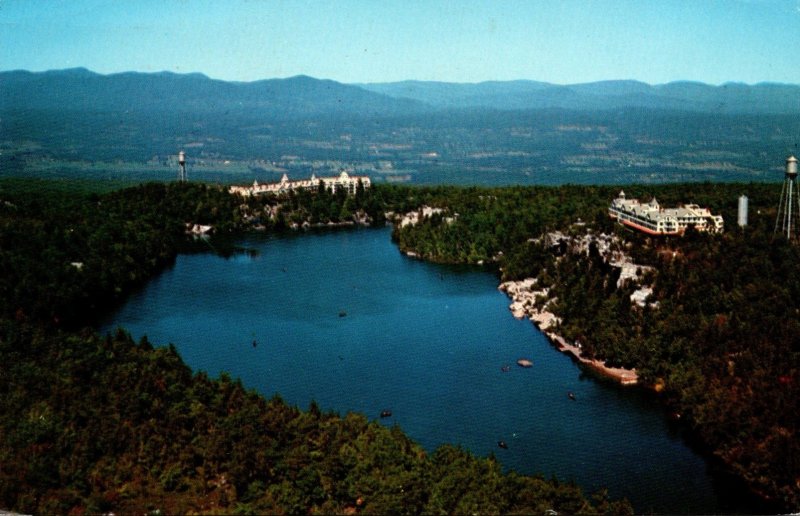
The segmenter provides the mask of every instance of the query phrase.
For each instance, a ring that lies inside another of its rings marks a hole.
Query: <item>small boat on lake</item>
[[[380,416],[381,418],[385,418],[393,416],[391,410],[388,410],[386,409],[381,411]]]
[[[510,371],[510,365],[506,364],[501,367],[501,371],[505,373]]]
[[[499,441],[498,442],[498,447],[502,448],[503,449],[508,449],[508,446],[506,442],[502,440],[501,440]]]
[[[347,316],[347,312],[345,311],[341,311],[340,310],[339,315],[340,318],[345,317]]]
[[[571,392],[569,392],[568,395],[569,399],[575,401],[576,401],[576,399],[575,395]]]
[[[517,364],[521,367],[525,368],[529,368],[533,366],[533,362],[531,360],[523,358],[521,358],[517,360]]]

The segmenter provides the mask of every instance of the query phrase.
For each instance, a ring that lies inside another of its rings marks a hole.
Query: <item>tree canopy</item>
[[[259,226],[278,231],[289,221],[341,221],[361,211],[378,221],[387,205],[403,209],[416,204],[408,195],[427,199],[436,193],[381,188],[348,198],[324,192],[245,201],[217,187],[195,184],[150,184],[105,194],[52,192],[12,187],[0,185],[0,393],[0,507],[21,512],[68,514],[120,512],[151,513],[218,512],[248,514],[277,513],[520,513],[631,514],[628,502],[610,502],[602,492],[588,499],[577,486],[551,479],[503,472],[494,457],[477,458],[459,447],[445,446],[429,454],[395,427],[388,428],[359,414],[323,413],[314,402],[304,412],[277,397],[268,400],[224,374],[215,379],[188,369],[173,346],[155,346],[144,338],[136,343],[122,329],[113,335],[98,336],[87,325],[175,259],[176,253],[215,249],[236,252],[228,239],[244,229]],[[215,228],[210,241],[195,238],[186,231],[197,223]]]
[[[727,230],[718,236],[689,230],[681,237],[650,237],[614,224],[607,215],[608,204],[621,187],[582,187],[486,189],[460,189],[443,192],[432,202],[445,211],[418,224],[395,229],[394,237],[402,248],[430,260],[457,263],[492,263],[505,279],[537,278],[539,285],[549,287],[550,308],[562,321],[556,331],[571,342],[578,341],[584,352],[613,366],[635,367],[642,382],[658,389],[673,412],[713,454],[762,496],[794,510],[800,507],[800,405],[800,278],[795,271],[800,259],[800,246],[773,235],[779,185],[704,184],[623,187],[629,196],[646,200],[655,195],[662,204],[697,203],[725,216]],[[541,234],[555,230],[577,236],[590,232],[616,234],[634,263],[652,268],[648,280],[654,291],[649,304],[642,308],[631,302],[632,284],[616,287],[620,272],[595,252],[571,253],[548,247]],[[745,229],[735,226],[738,195],[745,193],[750,197],[750,224]]]

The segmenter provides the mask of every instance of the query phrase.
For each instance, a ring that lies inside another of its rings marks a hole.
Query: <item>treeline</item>
[[[395,230],[393,236],[401,250],[412,250],[429,261],[447,263],[496,262],[502,269],[504,279],[524,278],[527,269],[538,269],[539,260],[526,258],[529,252],[528,241],[550,231],[584,232],[587,226],[595,231],[611,233],[615,224],[608,218],[608,206],[623,188],[619,186],[594,186],[566,185],[554,187],[523,187],[479,188],[452,187],[388,189],[395,194],[388,200],[402,212],[413,210],[424,204],[444,209],[444,213],[427,218],[424,223]],[[693,202],[709,208],[715,214],[722,214],[729,230],[735,227],[738,198],[741,194],[749,195],[751,227],[755,225],[766,232],[769,219],[774,223],[774,213],[780,191],[770,184],[729,184],[695,183],[694,184],[632,185],[623,187],[627,196],[649,201],[654,195],[664,207]],[[399,196],[415,201],[399,206]],[[503,260],[497,253],[503,253]]]
[[[4,365],[0,379],[0,436],[0,504],[7,509],[40,514],[92,513],[154,513],[219,512],[245,514],[368,513],[544,513],[548,510],[571,514],[630,513],[627,503],[611,503],[601,494],[588,501],[576,486],[542,478],[503,473],[494,458],[478,459],[461,449],[445,445],[430,455],[407,438],[398,427],[387,428],[355,413],[344,416],[321,412],[313,402],[306,412],[290,407],[278,397],[268,400],[225,375],[215,380],[189,370],[172,347],[154,348],[144,339],[137,344],[124,332],[102,338],[89,333],[49,332],[23,324],[4,322],[0,328],[0,352]]]
[[[427,194],[423,204],[444,209],[442,213],[426,218],[424,223],[395,229],[393,235],[402,251],[412,250],[425,259],[446,263],[471,263],[499,261],[498,253],[508,253],[531,238],[540,235],[547,230],[567,226],[574,221],[592,221],[602,215],[602,207],[613,188],[605,187],[563,186],[559,187],[519,187],[490,189],[445,187],[421,190]]]
[[[306,412],[288,406],[279,398],[267,400],[224,374],[217,380],[189,370],[172,346],[154,348],[145,338],[136,344],[125,332],[103,337],[81,328],[172,261],[178,252],[205,245],[186,234],[187,224],[210,224],[218,235],[231,235],[264,221],[248,220],[249,205],[216,187],[193,184],[151,184],[103,195],[54,192],[11,188],[7,182],[0,185],[0,401],[0,508],[46,514],[127,512],[319,513],[544,513],[551,510],[576,514],[631,513],[628,502],[609,502],[602,492],[588,500],[575,485],[503,472],[493,457],[481,459],[448,445],[428,454],[396,428],[386,428],[359,415],[322,413],[313,402]],[[378,207],[393,205],[405,209],[428,201],[436,194],[402,189],[374,189],[351,201],[326,193],[278,200],[288,221],[301,210],[311,217],[319,201],[318,221],[342,216],[344,204],[357,201],[347,211],[369,210],[378,218]],[[275,200],[260,199],[262,208]]]
[[[652,241],[646,244],[657,252],[654,296],[657,307],[624,311],[626,301],[612,296],[600,301],[601,291],[583,296],[598,300],[597,311],[585,314],[593,322],[580,329],[586,336],[581,342],[593,343],[595,354],[611,361],[637,367],[644,382],[665,387],[669,404],[691,425],[702,440],[757,491],[795,511],[800,505],[800,441],[797,434],[800,423],[800,284],[796,272],[800,248],[757,229],[751,232],[732,231],[721,237],[693,234],[670,244]],[[567,305],[575,296],[562,298]]]
[[[316,191],[304,190],[291,190],[287,192],[273,195],[262,195],[240,198],[244,220],[250,224],[266,229],[277,231],[309,225],[316,225],[350,223],[384,223],[384,203],[379,195],[359,182],[354,195],[349,195],[343,188],[335,191],[325,188],[321,180]]]
[[[14,183],[5,183],[0,191],[0,297],[0,314],[23,320],[47,321],[51,323],[78,325],[89,322],[102,310],[117,303],[134,288],[151,278],[154,274],[173,261],[178,252],[187,245],[187,224],[213,224],[219,233],[224,233],[242,228],[235,200],[219,188],[193,184],[149,184],[103,195],[53,192],[13,188]]]
[[[26,320],[76,327],[94,322],[100,313],[116,305],[127,295],[173,261],[179,252],[216,251],[225,254],[236,252],[235,236],[256,226],[273,231],[288,230],[292,225],[337,223],[356,220],[360,214],[375,224],[384,222],[384,208],[399,199],[408,200],[392,188],[360,190],[353,197],[323,189],[318,193],[302,192],[246,199],[230,195],[225,188],[197,183],[151,183],[101,194],[93,191],[91,183],[82,183],[84,189],[73,190],[64,185],[49,189],[45,181],[0,181],[0,297],[0,315]],[[195,224],[212,226],[210,240],[192,237],[189,232]]]
[[[482,260],[497,264],[504,279],[538,278],[540,285],[551,286],[549,309],[563,319],[557,331],[570,341],[578,341],[586,352],[615,366],[635,367],[644,383],[655,386],[671,409],[713,453],[762,496],[794,511],[800,506],[800,440],[797,434],[800,423],[800,279],[795,271],[800,259],[800,247],[772,234],[780,185],[704,184],[625,187],[628,196],[646,200],[655,195],[665,207],[693,201],[723,215],[728,229],[722,235],[708,235],[689,230],[684,237],[648,237],[615,224],[607,217],[607,207],[620,188],[600,187],[519,188],[503,190],[451,191],[435,201],[446,213],[394,232],[401,247],[436,261],[477,263]],[[634,305],[629,297],[639,285],[616,286],[620,268],[611,267],[592,246],[587,253],[568,253],[562,248],[548,246],[541,234],[556,229],[568,235],[584,235],[587,231],[616,234],[636,264],[653,267],[643,281],[655,290],[646,307]],[[735,225],[738,195],[750,196],[750,224],[743,230]]]

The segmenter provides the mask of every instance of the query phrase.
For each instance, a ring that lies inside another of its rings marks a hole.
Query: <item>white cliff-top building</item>
[[[651,235],[660,235],[681,234],[690,226],[694,226],[698,231],[715,232],[722,232],[724,228],[724,222],[722,216],[713,214],[706,208],[702,208],[695,204],[689,204],[673,208],[662,208],[655,198],[644,204],[635,199],[627,199],[622,190],[617,198],[613,200],[609,209],[609,215],[621,223]]]
[[[319,188],[321,182],[325,188],[335,192],[343,190],[350,195],[355,195],[359,182],[366,189],[372,185],[369,176],[350,176],[346,171],[342,171],[339,176],[318,178],[312,174],[311,179],[305,180],[289,181],[287,174],[283,174],[280,182],[276,183],[259,184],[257,180],[250,186],[234,186],[230,187],[230,192],[244,196],[250,196],[267,193],[282,193],[299,189],[315,191]]]

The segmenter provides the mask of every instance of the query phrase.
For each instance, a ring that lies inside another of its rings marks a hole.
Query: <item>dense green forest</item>
[[[664,206],[693,201],[725,216],[727,230],[718,236],[689,231],[684,237],[650,238],[615,225],[607,216],[607,205],[620,188],[591,186],[480,188],[378,186],[349,197],[341,194],[297,192],[280,197],[236,199],[217,187],[194,184],[149,184],[117,191],[73,191],[65,184],[46,190],[41,182],[0,182],[0,357],[5,365],[0,372],[0,503],[4,508],[35,512],[103,511],[388,512],[544,512],[626,512],[630,507],[598,497],[587,501],[574,486],[501,472],[493,458],[477,459],[462,450],[446,447],[428,455],[396,429],[387,429],[356,415],[322,414],[314,404],[305,413],[276,399],[265,400],[230,378],[212,379],[188,370],[173,348],[133,342],[125,333],[103,338],[84,328],[184,252],[239,252],[235,236],[247,230],[285,231],[292,227],[352,223],[382,224],[385,218],[431,206],[443,211],[392,232],[399,248],[435,262],[479,264],[496,268],[503,279],[534,277],[550,287],[551,310],[563,320],[556,331],[610,364],[636,368],[643,383],[657,388],[663,401],[705,448],[762,496],[794,511],[800,506],[800,442],[797,438],[800,353],[800,280],[793,271],[800,258],[800,247],[772,235],[779,186],[767,184],[697,184],[624,187],[629,196],[646,200],[655,194]],[[596,252],[568,253],[538,237],[554,229],[576,237],[588,232],[614,234],[635,263],[653,268],[646,278],[654,290],[650,305],[638,308],[629,299],[634,286],[615,287],[619,272]],[[743,230],[734,225],[738,195],[750,196],[750,225]],[[210,240],[186,234],[192,224],[213,225]]]
[[[429,203],[444,210],[416,224],[396,229],[393,235],[401,248],[429,260],[451,263],[490,263],[499,268],[503,279],[537,278],[540,285],[549,286],[550,310],[563,320],[556,330],[570,342],[578,341],[585,352],[614,366],[636,367],[643,384],[655,387],[678,419],[693,430],[692,434],[712,453],[761,495],[795,511],[800,507],[800,405],[800,279],[796,273],[800,250],[796,243],[773,237],[775,210],[780,190],[779,185],[704,184],[625,187],[629,196],[646,200],[655,195],[664,206],[695,201],[726,217],[727,230],[718,236],[689,230],[684,237],[648,237],[612,223],[606,209],[620,187],[517,188],[485,190],[458,189],[442,191]],[[576,237],[590,232],[616,235],[635,264],[653,267],[647,279],[654,290],[650,304],[639,308],[630,300],[634,285],[617,287],[618,272],[591,246],[588,253],[569,253],[537,237],[555,229]],[[737,199],[741,193],[750,196],[750,223],[744,230],[735,226]]]
[[[249,228],[279,231],[293,224],[381,220],[386,208],[404,212],[453,193],[446,190],[373,189],[349,198],[326,192],[241,201],[217,187],[194,184],[149,184],[109,193],[43,188],[43,183],[0,182],[0,424],[0,508],[41,514],[222,512],[229,513],[547,513],[631,513],[628,502],[609,502],[602,492],[587,499],[575,485],[503,472],[493,457],[479,459],[458,448],[446,446],[428,454],[395,427],[387,428],[356,414],[322,413],[314,403],[304,412],[276,398],[267,400],[224,374],[218,380],[189,370],[172,346],[156,348],[145,339],[135,343],[124,331],[103,337],[88,328],[96,318],[173,261],[179,252],[239,252],[232,237]],[[186,231],[194,223],[214,226],[212,238],[195,238]]]

